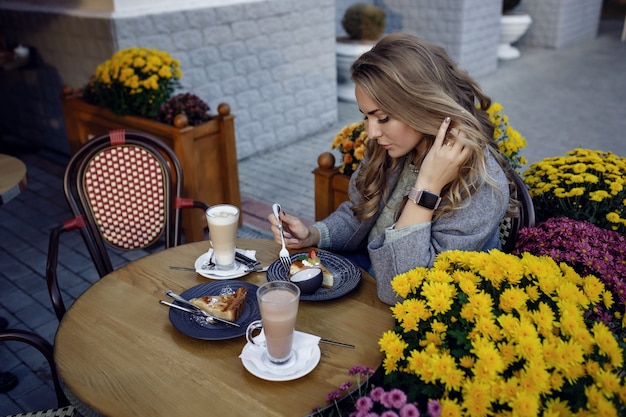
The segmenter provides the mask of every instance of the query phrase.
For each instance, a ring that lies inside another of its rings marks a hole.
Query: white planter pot
[[[500,42],[498,48],[498,58],[504,60],[518,59],[520,55],[520,51],[515,47],[511,45],[518,41],[528,30],[532,22],[532,18],[527,14],[509,14],[501,16],[501,23]]]
[[[337,94],[339,99],[350,102],[356,102],[354,91],[354,84],[351,79],[350,74],[350,68],[352,64],[359,56],[368,51],[374,46],[374,42],[369,43],[353,41],[344,41],[338,39],[336,43],[336,57],[338,92]]]

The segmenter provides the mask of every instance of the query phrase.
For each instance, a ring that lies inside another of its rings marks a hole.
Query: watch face
[[[410,192],[408,198],[412,200],[416,204],[434,211],[438,206],[441,200],[439,196],[426,190],[419,190],[413,187]]]
[[[439,199],[440,198],[436,195],[427,191],[423,191],[421,195],[421,197],[418,203],[420,205],[430,209],[435,209],[436,206]]]

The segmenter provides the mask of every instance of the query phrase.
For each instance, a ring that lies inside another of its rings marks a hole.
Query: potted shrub
[[[72,153],[90,139],[101,135],[113,129],[138,130],[152,135],[162,140],[174,151],[180,160],[184,173],[184,195],[212,204],[227,203],[241,207],[234,126],[234,116],[230,114],[230,107],[225,103],[219,104],[216,116],[207,115],[209,108],[199,97],[189,93],[172,96],[182,76],[179,62],[165,52],[146,48],[128,48],[116,52],[110,59],[98,66],[92,78],[85,88],[74,91],[67,87],[63,89],[62,102],[66,130]],[[204,240],[207,223],[204,215],[196,213],[183,213],[183,224],[186,242]]]
[[[338,88],[338,97],[343,100],[355,102],[354,91],[354,85],[350,78],[350,67],[355,60],[362,54],[370,49],[382,35],[385,29],[386,21],[386,12],[381,8],[372,4],[364,3],[355,3],[346,9],[341,22],[344,29],[348,36],[337,38],[336,47]]]

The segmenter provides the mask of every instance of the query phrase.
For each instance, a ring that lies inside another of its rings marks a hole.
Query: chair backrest
[[[64,188],[66,197],[74,216],[83,216],[87,225],[82,231],[84,239],[101,276],[113,270],[105,244],[121,250],[133,250],[147,248],[163,238],[165,247],[176,246],[180,241],[180,212],[173,200],[181,196],[183,177],[180,163],[173,151],[157,138],[144,133],[133,131],[115,130],[87,142],[69,161],[64,178]]]
[[[535,212],[533,203],[527,186],[519,175],[515,170],[510,169],[510,177],[513,181],[515,188],[515,198],[520,204],[518,211],[518,215],[514,217],[505,216],[500,224],[500,237],[503,251],[509,253],[514,249],[518,237],[519,231],[522,227],[531,227],[535,225]]]
[[[60,234],[70,230],[79,229],[98,273],[100,278],[114,270],[109,253],[110,248],[126,251],[149,248],[158,244],[168,248],[181,244],[181,208],[197,208],[205,210],[210,206],[201,201],[181,197],[183,185],[183,174],[178,157],[168,146],[158,139],[146,133],[134,131],[115,130],[86,142],[71,158],[66,168],[64,178],[64,191],[74,218],[53,229],[50,236],[46,276],[49,292],[56,315],[60,321],[66,309],[63,302],[56,271],[57,267]]]
[[[16,329],[5,329],[0,331],[0,342],[13,341],[25,343],[37,349],[45,358],[48,363],[50,370],[50,374],[54,387],[57,399],[58,407],[65,407],[70,404],[63,391],[61,382],[54,359],[52,345],[46,340],[37,334],[29,331]],[[62,415],[60,414],[45,414],[48,415]],[[63,414],[64,416],[71,414]]]

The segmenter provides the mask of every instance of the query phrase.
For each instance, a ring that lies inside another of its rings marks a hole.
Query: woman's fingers
[[[446,117],[440,126],[436,136],[435,139],[434,145],[438,147],[440,147],[444,145],[447,133],[450,126],[451,121],[450,117]]]

